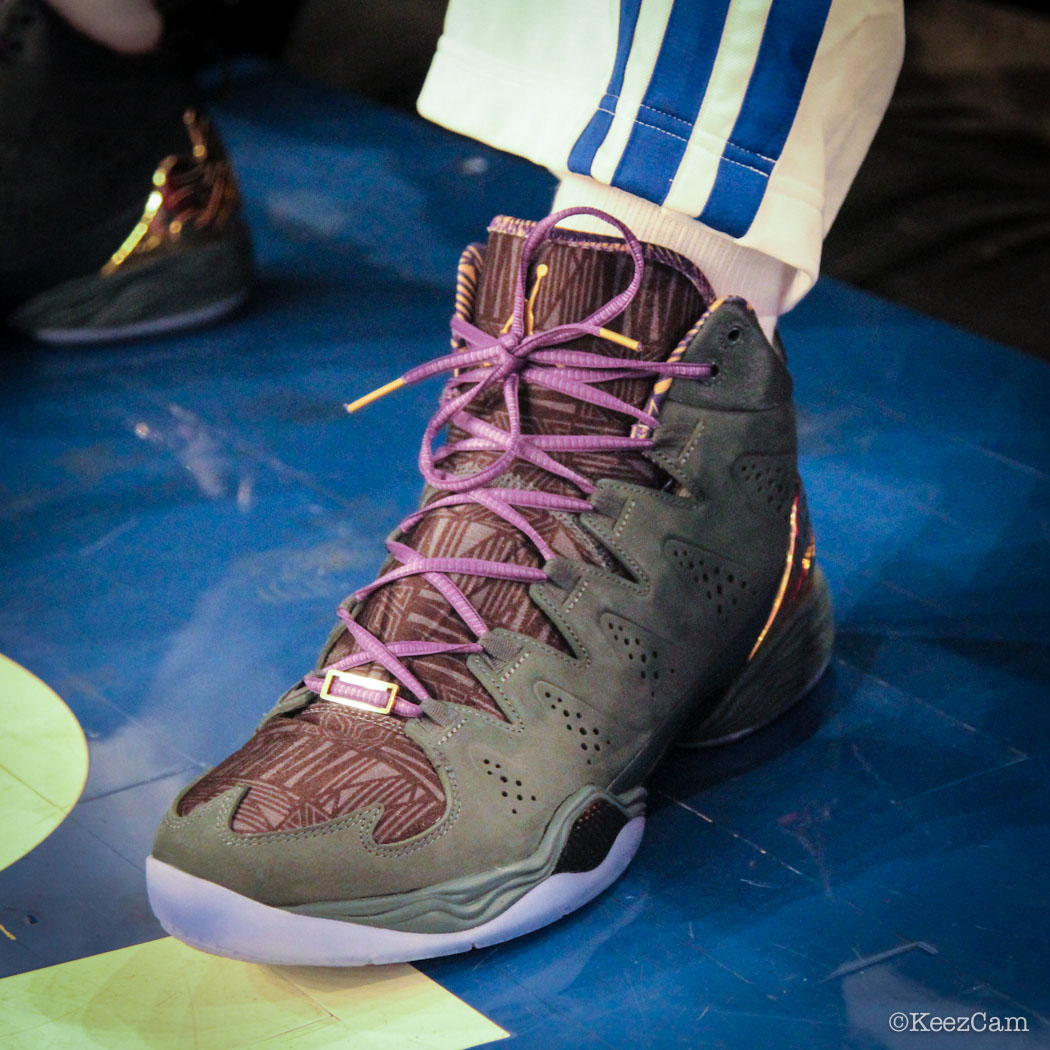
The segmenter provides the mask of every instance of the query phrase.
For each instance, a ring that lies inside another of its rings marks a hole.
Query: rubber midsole
[[[447,933],[431,933],[388,929],[303,914],[268,906],[186,873],[152,857],[147,859],[147,880],[150,903],[163,927],[172,935],[201,950],[253,962],[288,965],[326,965],[337,966],[401,962],[441,956],[501,942],[541,928],[593,899],[621,875],[638,849],[644,829],[644,817],[639,815],[624,824],[603,863],[587,872],[555,874],[543,880],[502,913],[471,928]]]
[[[219,319],[242,305],[247,295],[246,291],[196,309],[151,320],[113,327],[53,328],[40,328],[33,330],[31,334],[42,342],[58,344],[85,344],[165,334],[208,323]]]
[[[623,814],[625,822],[643,812],[646,792],[641,788],[617,798],[589,785],[575,793],[560,806],[552,818],[537,849],[528,857],[479,874],[459,878],[408,892],[355,900],[322,902],[286,907],[287,911],[324,918],[416,932],[444,933],[473,928],[501,913],[554,872],[576,819],[598,800],[611,804]]]

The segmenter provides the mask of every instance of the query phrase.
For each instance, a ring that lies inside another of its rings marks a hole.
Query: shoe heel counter
[[[710,382],[673,385],[660,420],[671,425],[662,441],[657,431],[657,459],[680,482],[679,495],[690,494],[702,502],[706,544],[750,568],[754,585],[763,595],[754,615],[732,647],[744,665],[717,700],[705,702],[678,742],[695,745],[724,741],[753,730],[789,707],[814,681],[829,659],[832,633],[827,585],[815,565],[815,540],[805,492],[798,469],[797,432],[792,383],[783,350],[770,344],[749,307],[742,300],[726,300],[710,313],[688,349],[685,359],[713,363],[719,371]]]
[[[788,539],[780,582],[772,601],[768,616],[754,641],[742,671],[721,697],[690,721],[678,737],[677,744],[687,747],[712,746],[732,742],[766,725],[793,706],[819,679],[830,661],[834,639],[834,627],[829,587],[815,560],[815,540],[803,485],[798,478],[790,512]]]

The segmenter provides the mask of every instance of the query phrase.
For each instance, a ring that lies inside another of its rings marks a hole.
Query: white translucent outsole
[[[537,930],[589,902],[617,879],[630,863],[641,842],[645,820],[641,815],[630,820],[619,833],[609,853],[598,867],[586,872],[557,874],[545,879],[499,915],[468,930],[451,933],[424,933],[406,932],[299,914],[262,904],[226,888],[188,874],[152,857],[147,859],[147,882],[150,903],[162,926],[175,937],[192,946],[211,953],[252,962],[281,965],[349,966],[412,961],[457,953],[498,943]]]

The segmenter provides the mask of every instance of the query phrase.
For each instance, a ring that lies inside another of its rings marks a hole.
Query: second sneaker
[[[0,0],[0,321],[46,342],[85,343],[156,334],[203,323],[227,314],[247,297],[253,275],[251,244],[232,167],[214,128],[195,106],[193,82],[179,63],[164,51],[138,56],[120,54],[85,37],[40,0]]]

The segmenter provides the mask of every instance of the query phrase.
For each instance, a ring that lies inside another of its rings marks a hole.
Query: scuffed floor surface
[[[8,343],[0,364],[0,651],[44,680],[73,710],[89,742],[91,766],[80,802],[50,836],[0,874],[0,1045],[101,1047],[272,1046],[464,1046],[508,1032],[510,1048],[890,1047],[1050,1047],[1050,890],[1046,873],[1050,715],[1050,367],[828,281],[783,324],[797,382],[805,471],[822,560],[835,592],[840,634],[833,667],[811,697],[773,727],[720,751],[674,754],[656,778],[647,838],[627,875],[600,899],[558,926],[516,942],[418,968],[471,1009],[447,1031],[421,1023],[406,1037],[397,1003],[446,1000],[410,967],[375,972],[389,1008],[358,1008],[360,976],[284,974],[245,967],[215,983],[160,949],[59,967],[161,937],[146,903],[142,869],[155,824],[176,788],[239,744],[282,689],[309,668],[339,599],[375,571],[384,535],[417,498],[416,448],[436,387],[408,390],[351,419],[340,405],[444,349],[457,252],[498,212],[540,216],[550,195],[548,175],[416,122],[255,69],[240,73],[216,113],[240,169],[263,275],[252,303],[235,321],[184,337],[69,352]],[[1028,1034],[895,1034],[890,1017],[898,1011],[944,1017],[1024,1018]]]

